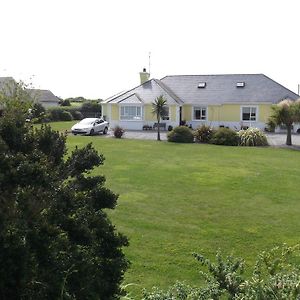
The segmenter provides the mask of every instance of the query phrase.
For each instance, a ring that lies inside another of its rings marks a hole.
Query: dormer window
[[[198,88],[205,88],[206,86],[206,82],[201,82],[198,84]]]
[[[237,88],[243,88],[245,86],[245,82],[237,82],[236,85]]]

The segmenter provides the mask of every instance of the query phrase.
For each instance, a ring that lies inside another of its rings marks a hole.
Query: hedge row
[[[35,118],[34,122],[42,122],[59,121],[63,121],[80,120],[84,118],[91,117],[100,117],[101,115],[101,105],[95,102],[85,102],[79,107],[71,107],[65,106],[49,108],[46,111],[46,112]]]
[[[216,130],[208,126],[203,125],[195,130],[194,132],[186,126],[180,126],[173,129],[167,136],[169,142],[187,143],[191,143],[195,141],[201,143],[209,143],[218,145],[235,146],[267,146],[268,144],[267,139],[263,132],[259,129],[255,128],[249,128],[245,130],[241,130],[238,132],[228,128],[220,128]]]

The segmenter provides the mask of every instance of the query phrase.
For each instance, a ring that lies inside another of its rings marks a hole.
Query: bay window
[[[142,120],[142,107],[140,106],[121,106],[120,113],[120,120]]]

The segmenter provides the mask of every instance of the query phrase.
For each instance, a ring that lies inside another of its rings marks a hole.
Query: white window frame
[[[207,106],[193,106],[192,111],[192,120],[195,121],[207,121],[208,117],[208,110]],[[202,110],[205,109],[205,119],[196,119],[195,116],[195,110],[199,110],[200,109],[201,111],[200,116],[202,116]]]
[[[127,104],[125,105],[120,105],[119,110],[119,120],[122,121],[131,121],[129,122],[143,121],[144,117],[143,119],[143,106],[139,105],[132,104],[132,105]],[[138,108],[136,107],[140,108],[140,113],[141,111],[140,118],[138,118],[137,112],[137,108],[136,111],[136,115],[132,118],[128,119],[124,118],[122,118],[122,108],[125,107],[133,107]]]
[[[246,123],[258,122],[258,112],[259,114],[258,106],[252,105],[243,105],[242,107],[241,105],[240,112],[240,118],[241,122],[248,122]],[[243,120],[243,109],[246,108],[250,108],[250,120]],[[251,109],[252,109],[254,108],[256,109],[255,114],[255,120],[251,120]]]

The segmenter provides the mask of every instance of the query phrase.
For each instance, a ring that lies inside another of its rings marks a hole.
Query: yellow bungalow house
[[[110,123],[112,127],[119,125],[125,129],[134,130],[141,130],[144,125],[153,126],[156,121],[152,113],[152,103],[156,97],[163,95],[167,101],[168,109],[168,115],[161,121],[167,125],[177,126],[183,122],[195,128],[204,124],[214,127],[224,126],[239,130],[242,127],[256,127],[262,129],[266,127],[266,123],[271,111],[271,105],[275,104],[286,98],[296,100],[299,96],[263,74],[217,75],[181,75],[167,76],[161,79],[152,79],[148,80],[149,74],[145,70],[140,73],[141,79],[141,84],[135,88],[111,97],[102,102],[102,114]]]

